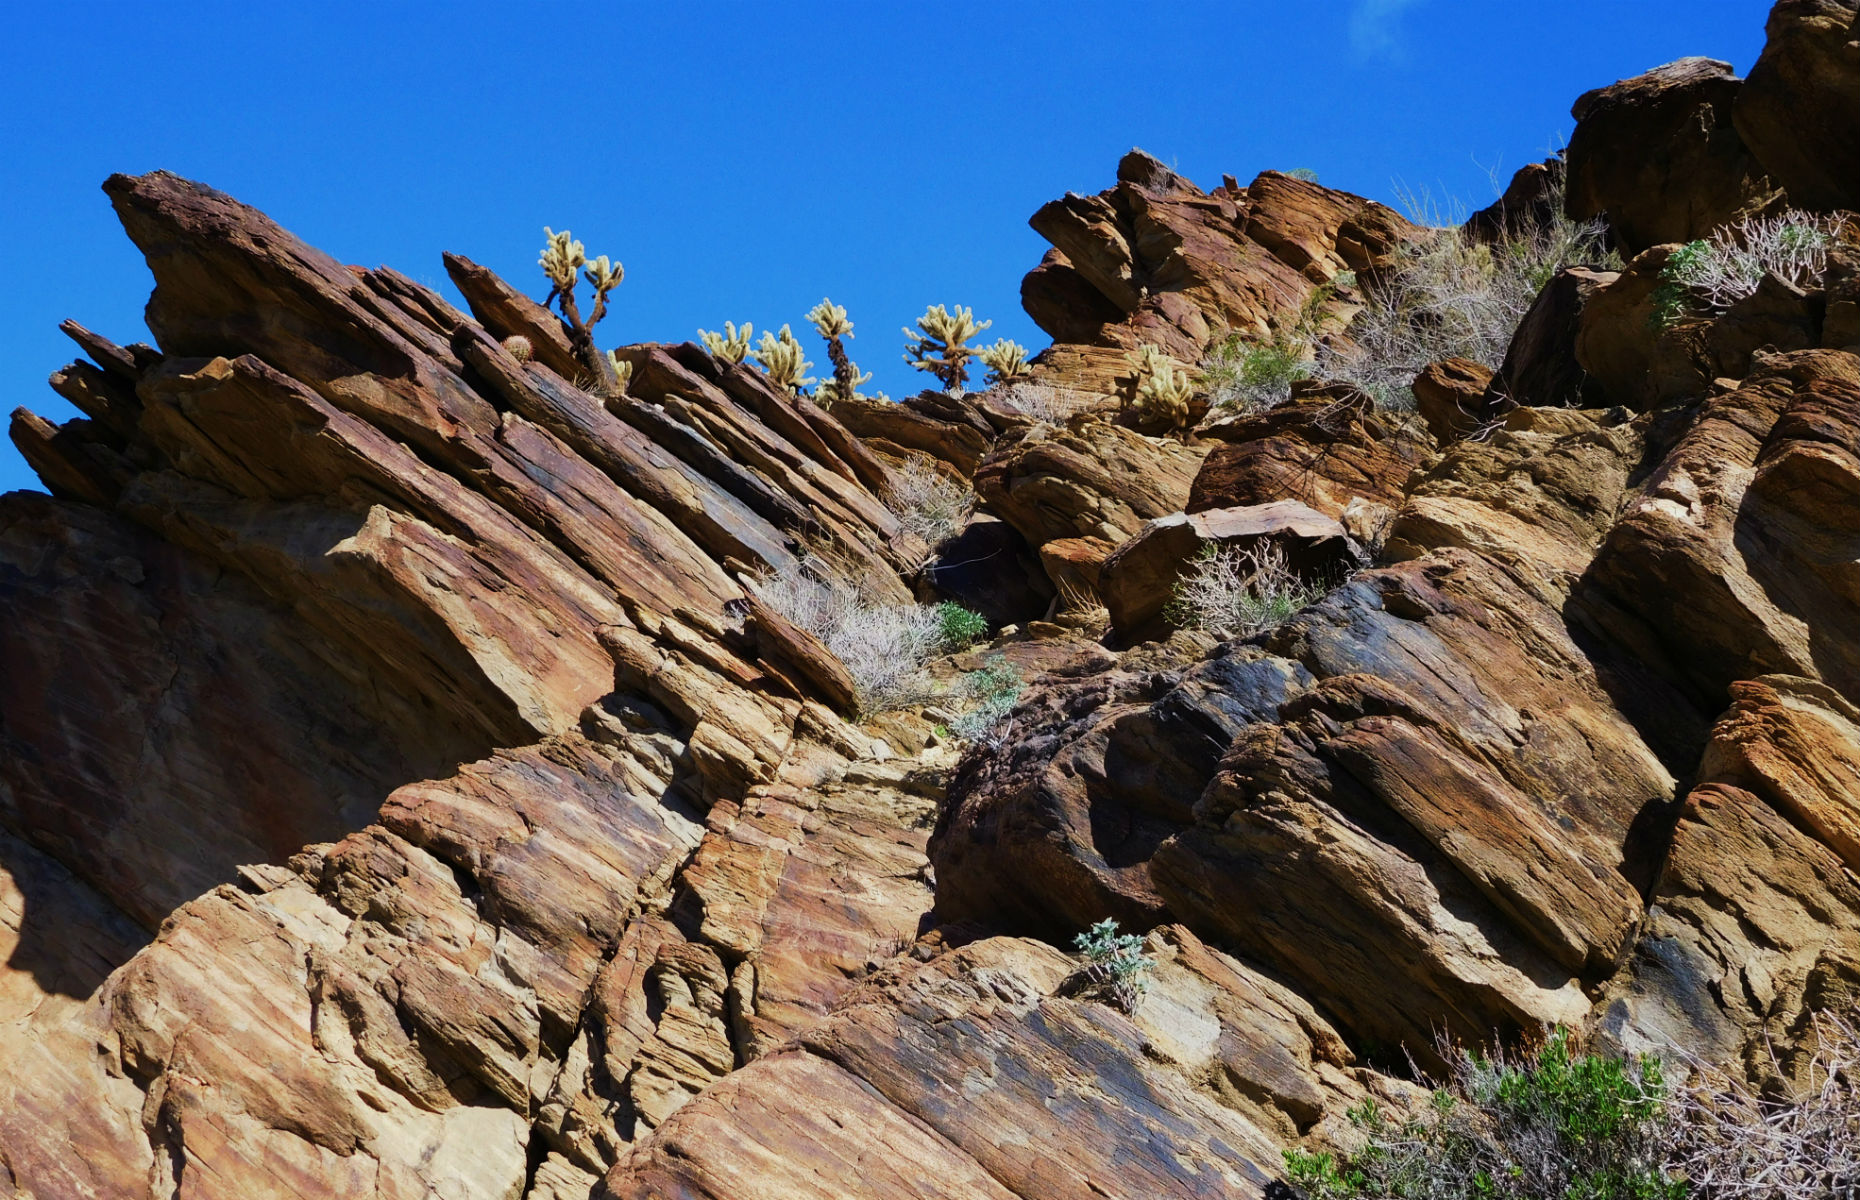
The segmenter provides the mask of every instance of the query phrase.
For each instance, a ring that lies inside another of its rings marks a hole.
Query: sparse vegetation
[[[533,354],[533,345],[530,339],[522,335],[513,335],[503,340],[502,345],[505,350],[520,363],[526,363],[532,360]]]
[[[1811,1015],[1809,1041],[1815,1048],[1803,1073],[1802,1085],[1790,1092],[1753,1092],[1742,1079],[1698,1063],[1691,1078],[1675,1092],[1675,1144],[1667,1155],[1668,1168],[1686,1179],[1691,1193],[1703,1200],[1826,1200],[1860,1195],[1860,1010],[1844,1018],[1828,1011]]]
[[[1282,548],[1274,541],[1262,539],[1247,547],[1206,545],[1177,584],[1174,596],[1164,615],[1177,627],[1201,630],[1220,638],[1245,638],[1275,628],[1322,595],[1323,589],[1300,578],[1290,567]]]
[[[1286,1151],[1288,1181],[1314,1200],[1679,1200],[1687,1189],[1664,1165],[1671,1130],[1667,1087],[1657,1058],[1626,1060],[1575,1051],[1569,1031],[1558,1028],[1535,1051],[1512,1057],[1487,1057],[1443,1045],[1450,1075],[1422,1112],[1396,1120],[1371,1097],[1347,1113],[1362,1145],[1342,1155]]]
[[[558,233],[545,226],[546,243],[538,262],[551,282],[551,288],[543,303],[545,308],[555,304],[568,327],[571,348],[603,394],[617,394],[621,385],[612,375],[610,362],[595,349],[591,330],[606,316],[609,293],[623,281],[624,268],[604,255],[591,259],[586,258],[584,245],[567,231]],[[578,280],[586,278],[593,290],[593,307],[584,321],[575,296]]]
[[[733,363],[743,363],[750,352],[753,325],[746,321],[739,331],[734,323],[726,321],[722,333],[700,329],[698,333],[700,341],[710,353]]]
[[[613,385],[618,393],[625,393],[632,376],[633,366],[631,361],[625,359],[615,350],[609,350],[605,356],[612,375]]]
[[[945,650],[954,651],[965,649],[986,637],[988,632],[988,621],[983,615],[952,601],[942,601],[936,607],[941,644]]]
[[[1296,167],[1283,172],[1287,177],[1315,184],[1319,182],[1319,177],[1316,171],[1307,167]]]
[[[992,747],[1002,742],[1011,726],[1008,719],[1024,688],[1024,682],[1018,670],[1000,654],[988,656],[981,668],[967,674],[956,690],[958,698],[971,705],[950,722],[951,733],[963,740]]]
[[[1201,363],[1202,381],[1209,389],[1211,406],[1243,413],[1258,411],[1287,399],[1291,383],[1310,376],[1315,365],[1303,343],[1290,342],[1270,343],[1251,342],[1235,334],[1216,346]]]
[[[971,309],[958,306],[953,312],[940,305],[932,305],[916,321],[916,330],[906,327],[903,331],[908,340],[904,357],[911,366],[935,376],[946,392],[959,395],[966,386],[969,361],[977,355],[977,349],[967,344],[969,339],[992,325],[992,321],[975,322]]]
[[[802,348],[793,335],[789,326],[784,324],[777,335],[765,331],[757,348],[750,353],[774,384],[791,395],[816,380],[805,373],[813,364],[805,359]]]
[[[844,339],[853,337],[853,324],[848,318],[846,309],[824,299],[805,315],[827,343],[829,360],[833,368],[833,376],[821,384],[814,397],[820,404],[829,406],[838,400],[860,398],[858,388],[871,380],[871,372],[861,373],[844,347]]]
[[[1434,227],[1424,241],[1407,249],[1397,267],[1381,280],[1368,286],[1346,336],[1333,337],[1316,349],[1316,375],[1354,383],[1386,409],[1409,412],[1415,405],[1409,385],[1427,363],[1461,356],[1494,368],[1500,366],[1518,325],[1545,284],[1562,268],[1575,265],[1619,267],[1619,259],[1606,245],[1604,226],[1600,222],[1576,223],[1563,218],[1560,191],[1547,202],[1556,215],[1548,224],[1519,231],[1493,244],[1482,243],[1458,225],[1445,223],[1424,199],[1409,202],[1411,220]]]
[[[1010,385],[1025,379],[1030,371],[1026,357],[1026,348],[1018,343],[1008,339],[1000,339],[991,346],[981,349],[976,355],[989,371],[985,381],[991,385],[1005,384]]]
[[[1660,282],[1654,292],[1651,319],[1656,328],[1665,328],[1685,315],[1695,297],[1708,311],[1721,311],[1755,292],[1766,273],[1800,287],[1814,286],[1826,268],[1827,253],[1841,230],[1841,220],[1792,209],[1770,216],[1751,217],[1719,227],[1710,238],[1692,241],[1673,251],[1660,271]]]
[[[1076,994],[1104,998],[1126,1013],[1134,1012],[1147,988],[1149,977],[1156,965],[1156,960],[1144,952],[1144,938],[1136,934],[1119,934],[1117,920],[1108,918],[1093,925],[1074,939],[1074,946],[1084,961],[1063,990]]]
[[[862,712],[879,712],[927,698],[931,691],[923,668],[942,648],[942,627],[936,608],[925,605],[887,603],[875,597],[872,589],[816,560],[804,560],[799,569],[765,575],[755,585],[762,599],[791,622],[815,636],[844,665],[853,680]]]
[[[1140,424],[1146,427],[1169,430],[1184,428],[1188,424],[1189,402],[1194,392],[1194,385],[1187,372],[1153,344],[1145,343],[1126,357],[1135,371],[1134,385],[1126,401]]]
[[[1089,401],[1086,396],[1070,389],[1032,382],[1020,382],[1009,385],[998,396],[1001,402],[1035,420],[1055,425],[1063,424],[1070,415],[1086,407]]]
[[[960,530],[975,505],[974,489],[937,468],[927,457],[915,457],[892,473],[889,507],[907,531],[919,537],[932,550]]]

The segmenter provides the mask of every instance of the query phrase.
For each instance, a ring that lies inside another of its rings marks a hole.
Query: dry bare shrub
[[[881,712],[922,700],[932,692],[923,668],[942,648],[942,622],[935,607],[923,605],[900,605],[879,600],[874,589],[816,560],[802,560],[796,569],[767,573],[753,584],[760,598],[795,625],[814,635],[846,668],[853,680],[862,712]]]
[[[1693,1195],[1705,1200],[1847,1200],[1860,1195],[1860,1012],[1843,1017],[1824,1012],[1811,1016],[1814,1051],[1799,1090],[1785,1098],[1754,1093],[1741,1079],[1719,1069],[1695,1063],[1693,1077],[1675,1094],[1674,1103],[1680,1118],[1668,1167],[1685,1178]]]
[[[1088,406],[1090,397],[1073,389],[1023,381],[1012,384],[999,392],[998,397],[1002,403],[1037,421],[1060,426],[1070,416]]]
[[[1840,216],[1819,216],[1795,208],[1772,215],[1750,217],[1718,227],[1709,238],[1691,242],[1673,254],[1660,275],[1664,286],[1692,290],[1712,309],[1721,311],[1755,292],[1765,274],[1775,274],[1786,282],[1805,288],[1818,285],[1827,265],[1827,253],[1837,240],[1846,221]]]
[[[1619,258],[1606,246],[1604,225],[1598,221],[1576,223],[1564,218],[1560,184],[1548,201],[1556,216],[1547,224],[1517,231],[1489,245],[1469,235],[1456,220],[1451,224],[1425,195],[1405,197],[1411,221],[1431,227],[1428,239],[1406,250],[1397,266],[1381,280],[1366,285],[1361,308],[1344,336],[1318,348],[1314,372],[1321,377],[1354,382],[1386,409],[1406,411],[1415,407],[1410,384],[1424,366],[1447,358],[1465,357],[1495,369],[1501,365],[1514,333],[1545,284],[1563,267],[1579,265],[1619,266]]]
[[[888,506],[907,531],[919,537],[933,550],[960,530],[976,503],[973,488],[937,469],[927,457],[913,456],[903,467],[893,471]]]
[[[1247,547],[1206,545],[1177,585],[1166,616],[1179,627],[1201,630],[1219,638],[1246,638],[1276,627],[1323,594],[1323,589],[1300,578],[1287,561],[1283,548],[1277,542],[1262,539]]]

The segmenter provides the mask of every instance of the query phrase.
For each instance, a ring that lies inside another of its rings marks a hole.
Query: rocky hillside
[[[1283,1176],[1285,1148],[1326,1146],[1365,1096],[1401,1105],[1442,1032],[1480,1043],[1564,1024],[1617,1051],[1683,1049],[1765,1083],[1798,1072],[1812,1015],[1860,1000],[1860,226],[1860,22],[1854,0],[1779,0],[1751,75],[1688,59],[1580,97],[1567,160],[1530,167],[1463,231],[1424,230],[1377,204],[1277,172],[1205,191],[1135,151],[1106,192],[1057,199],[1032,217],[1053,248],[1024,281],[1025,308],[1054,338],[1031,376],[1065,411],[1033,411],[1005,390],[819,405],[695,344],[624,346],[625,390],[590,384],[570,329],[524,289],[457,255],[444,263],[470,315],[395,270],[344,267],[227,195],[166,173],[109,179],[104,189],[155,277],[146,347],[65,325],[83,355],[50,381],[85,416],[59,426],[19,409],[10,433],[51,493],[0,496],[0,1181],[21,1197],[732,1198],[1261,1196]],[[1501,360],[1430,363],[1404,401],[1336,379],[1303,379],[1273,407],[1221,406],[1205,386],[1161,427],[1128,399],[1139,347],[1186,366],[1313,329],[1345,350],[1401,272],[1448,236],[1493,253],[1564,218],[1600,218],[1615,259],[1550,272]],[[876,607],[952,597],[990,617],[994,640],[934,666],[945,680],[1002,660],[1026,681],[1012,716],[987,737],[952,738],[937,703],[863,712],[847,666],[761,592],[818,562],[853,577]],[[1250,636],[1212,636],[1169,602],[1206,549],[1274,547],[1310,588],[1304,606]],[[1829,235],[1812,275],[1768,273],[1722,304],[1692,266],[1742,222],[1795,213]],[[1121,1006],[1082,988],[1072,936],[1108,916],[1145,935],[1156,967],[1138,1003]],[[954,539],[927,546],[899,511],[902,476],[928,462],[978,501]]]

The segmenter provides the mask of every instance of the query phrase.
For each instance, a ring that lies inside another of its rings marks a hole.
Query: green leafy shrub
[[[1008,718],[1024,689],[1024,682],[1018,670],[1000,654],[988,656],[981,668],[967,674],[956,690],[959,697],[971,706],[949,723],[951,732],[964,740],[991,746],[999,745],[1005,738],[1009,725]]]
[[[1062,989],[1066,993],[1104,998],[1127,1013],[1133,1012],[1147,988],[1149,977],[1156,965],[1155,959],[1143,952],[1144,938],[1136,934],[1121,934],[1116,919],[1108,918],[1093,925],[1074,939],[1074,946],[1084,961]]]
[[[1239,335],[1232,335],[1217,345],[1204,359],[1200,367],[1203,383],[1208,387],[1212,407],[1247,413],[1262,410],[1286,399],[1292,382],[1311,376],[1314,365],[1306,346],[1295,342],[1261,343],[1248,341]]]
[[[1513,1057],[1486,1057],[1447,1047],[1450,1077],[1420,1113],[1396,1120],[1371,1098],[1346,1113],[1363,1144],[1344,1154],[1286,1151],[1287,1180],[1310,1200],[1678,1200],[1686,1186],[1664,1166],[1672,1129],[1668,1087],[1657,1058],[1629,1060],[1577,1052],[1568,1031],[1558,1027],[1537,1051]]]
[[[986,637],[988,632],[988,623],[985,617],[953,601],[943,601],[936,606],[941,644],[948,651],[962,650]]]
[[[1842,229],[1842,220],[1791,209],[1771,216],[1748,218],[1719,227],[1709,238],[1691,241],[1672,253],[1662,268],[1653,297],[1654,310],[1649,319],[1656,329],[1666,328],[1685,315],[1694,298],[1710,311],[1721,311],[1754,292],[1766,274],[1774,274],[1786,282],[1803,287],[1815,287],[1826,267],[1827,253]]]

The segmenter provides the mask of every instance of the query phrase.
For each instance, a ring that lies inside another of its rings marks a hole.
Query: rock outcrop
[[[1366,1097],[1400,1109],[1441,1033],[1479,1043],[1564,1023],[1617,1050],[1699,1054],[1767,1086],[1801,1071],[1811,1017],[1860,995],[1860,258],[1840,245],[1820,280],[1769,280],[1729,309],[1653,321],[1671,242],[1772,203],[1849,206],[1855,10],[1841,0],[1780,0],[1750,80],[1695,59],[1584,96],[1568,163],[1571,211],[1605,213],[1628,265],[1550,277],[1497,370],[1447,359],[1416,384],[1422,412],[1389,411],[1347,384],[1305,380],[1281,406],[1150,437],[1118,411],[1139,344],[1191,364],[1224,338],[1347,326],[1365,287],[1420,233],[1378,205],[1275,172],[1205,192],[1138,152],[1106,193],[1056,200],[1033,219],[1054,248],[1024,282],[1026,307],[1052,335],[1028,400],[1005,390],[820,407],[694,345],[625,345],[626,389],[586,383],[563,323],[517,288],[459,255],[445,263],[472,316],[394,270],[344,267],[232,198],[168,174],[111,178],[105,189],[153,272],[152,348],[65,326],[85,356],[51,381],[84,415],[59,426],[20,409],[10,432],[51,493],[0,496],[0,1190],[31,1197],[1035,1197],[1278,1196],[1286,1147],[1333,1147]],[[852,573],[874,606],[959,595],[1015,631],[939,661],[927,703],[862,715],[856,673],[756,586],[807,561]],[[1322,596],[1276,627],[1233,640],[1168,628],[1167,601],[1200,546],[1276,539]],[[1155,972],[1138,999],[1100,996],[1065,944],[1107,916],[1142,935]],[[973,483],[978,508],[938,553],[893,512],[902,463]],[[1469,232],[1493,243],[1546,216],[1557,166],[1537,163]],[[991,681],[992,725],[966,725],[964,671]]]

